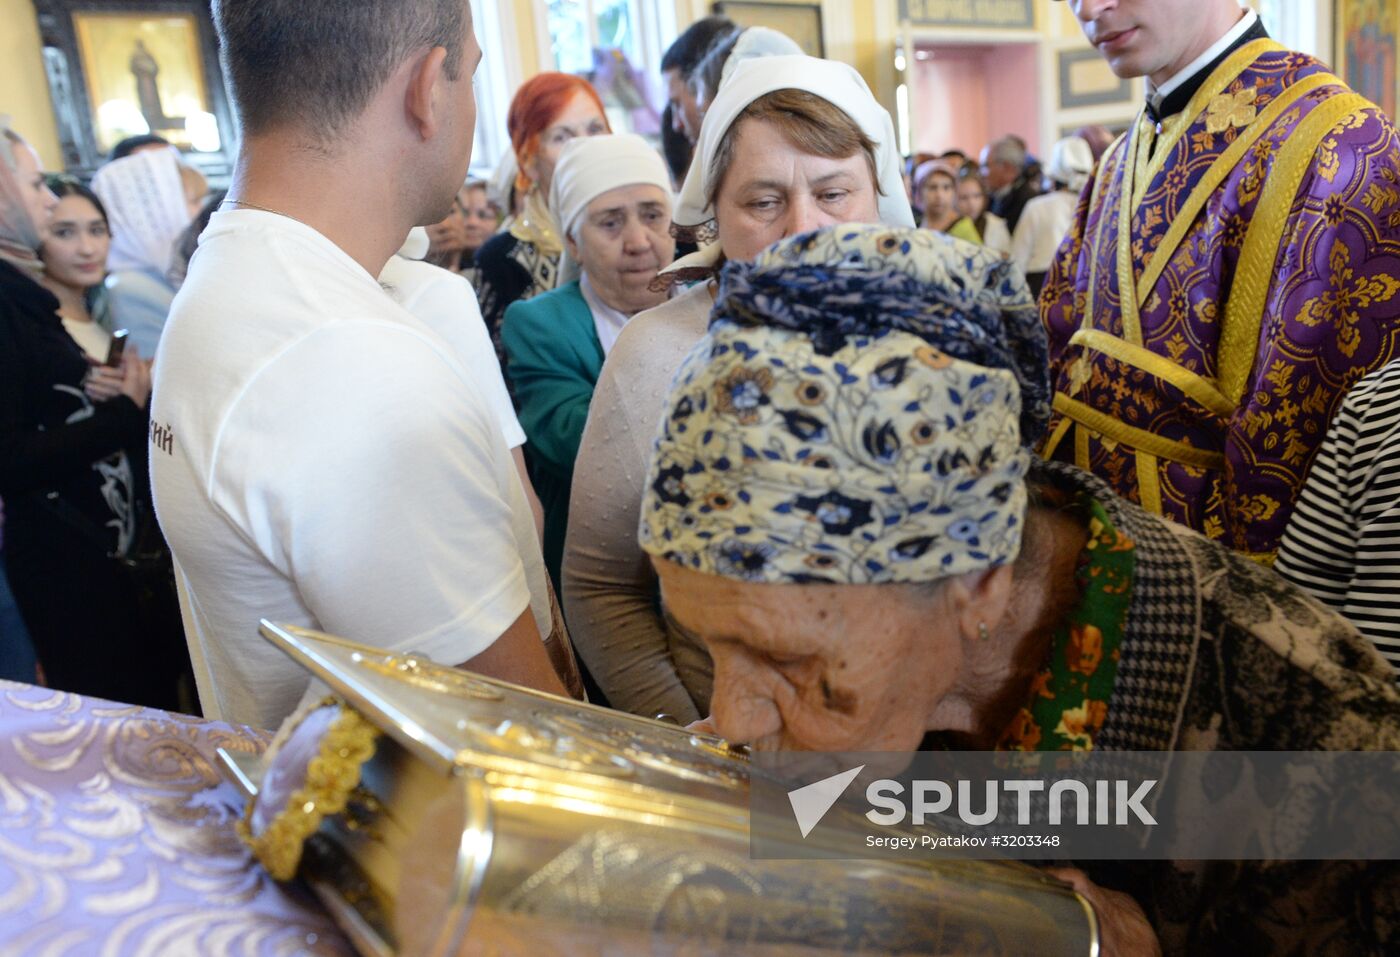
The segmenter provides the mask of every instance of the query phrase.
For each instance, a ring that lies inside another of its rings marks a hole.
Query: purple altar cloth
[[[0,954],[98,957],[148,955],[351,955],[355,952],[308,892],[279,886],[263,872],[237,838],[233,826],[243,807],[239,791],[222,779],[215,762],[215,748],[259,754],[271,738],[267,733],[162,711],[113,703],[16,683],[0,682]]]

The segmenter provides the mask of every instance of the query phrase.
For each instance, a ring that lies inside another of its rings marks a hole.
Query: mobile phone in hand
[[[121,364],[129,333],[129,330],[121,329],[112,333],[109,348],[104,365],[110,367],[115,367]]]

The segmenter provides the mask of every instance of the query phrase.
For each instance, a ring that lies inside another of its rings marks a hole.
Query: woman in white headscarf
[[[61,322],[59,300],[41,284],[40,240],[57,200],[45,183],[36,152],[0,119],[0,493],[5,505],[4,568],[51,687],[88,695],[167,708],[176,707],[176,678],[186,661],[173,594],[154,587],[150,603],[143,603],[124,561],[147,556],[141,530],[152,528],[145,476],[150,374],[136,349],[130,349],[115,368],[93,366]],[[148,610],[162,615],[143,620]]]
[[[795,41],[775,29],[760,26],[747,28],[730,34],[708,52],[694,71],[689,82],[702,119],[720,89],[741,62],[761,57],[802,54],[802,49]]]
[[[672,262],[675,242],[670,233],[671,201],[669,173],[660,154],[638,135],[622,134],[576,139],[563,149],[551,183],[550,208],[559,223],[564,244],[559,288],[529,300],[514,303],[506,310],[502,332],[510,377],[526,437],[533,482],[545,512],[543,546],[546,565],[558,587],[573,470],[594,387],[605,358],[630,318],[667,300],[667,290],[656,285],[657,272]]]
[[[154,356],[176,289],[170,278],[176,244],[204,200],[193,176],[188,189],[175,148],[145,150],[101,167],[91,185],[107,209],[112,235],[107,284],[111,301],[112,323],[130,332],[130,341],[148,358]]]
[[[711,278],[725,259],[750,260],[777,240],[837,223],[858,222],[913,226],[892,120],[853,67],[799,55],[761,57],[737,63],[705,113],[691,167],[672,216],[679,233],[716,238],[713,244],[677,262],[664,276],[705,279],[664,304],[634,318],[621,333],[598,378],[576,465],[564,566],[565,607],[578,649],[613,706],[648,717],[663,712],[687,723],[707,714],[711,674],[710,660],[694,638],[671,626],[658,609],[655,577],[637,543],[635,533],[655,427],[676,369],[705,331],[714,296]]]
[[[1094,159],[1089,144],[1081,137],[1073,136],[1058,141],[1054,146],[1044,176],[1051,186],[1050,192],[1028,201],[1013,236],[1011,257],[1025,274],[1033,294],[1038,296],[1060,244],[1068,232],[1081,194],[1094,168]]]

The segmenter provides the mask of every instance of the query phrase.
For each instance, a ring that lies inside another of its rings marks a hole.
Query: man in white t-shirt
[[[444,338],[455,350],[473,380],[483,391],[492,410],[497,417],[523,486],[539,533],[543,534],[543,510],[529,477],[523,453],[526,437],[517,416],[473,288],[463,276],[421,260],[429,247],[429,240],[425,230],[417,226],[395,256],[391,257],[380,274],[379,281],[398,303]]]
[[[441,220],[467,171],[475,116],[470,76],[480,58],[467,0],[371,0],[353,5],[308,5],[300,0],[220,0],[214,14],[244,139],[226,207],[212,218],[166,326],[156,366],[152,432],[152,475],[158,513],[181,573],[201,703],[207,715],[271,728],[293,709],[310,684],[306,673],[256,635],[259,618],[322,629],[391,650],[420,652],[441,661],[556,693],[565,692],[541,637],[557,638],[534,522],[489,396],[451,342],[395,301],[377,278],[411,226]]]

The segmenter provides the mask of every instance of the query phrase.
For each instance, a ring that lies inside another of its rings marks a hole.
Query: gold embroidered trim
[[[1223,454],[1168,439],[1119,421],[1061,393],[1054,397],[1053,407],[1057,411],[1075,420],[1081,427],[1122,444],[1186,466],[1221,471],[1226,464]]]
[[[1070,428],[1074,425],[1074,421],[1066,416],[1061,416],[1044,445],[1042,453],[1042,458],[1047,461],[1051,459]]]
[[[1372,107],[1360,94],[1349,93],[1335,96],[1315,108],[1290,135],[1268,177],[1255,214],[1245,238],[1221,332],[1218,363],[1222,393],[1236,405],[1242,400],[1255,362],[1266,300],[1283,237],[1298,190],[1323,139],[1348,116]]]
[[[1138,448],[1135,453],[1140,505],[1147,511],[1157,515],[1162,515],[1162,506],[1157,457]]]
[[[1153,134],[1150,123],[1143,114],[1134,128],[1125,160],[1127,164],[1122,182],[1119,216],[1119,230],[1117,238],[1117,273],[1121,319],[1125,340],[1141,347],[1142,339],[1139,312],[1135,295],[1135,270],[1132,255],[1132,223],[1137,207],[1137,184],[1143,179],[1148,153],[1145,142]]]
[[[250,802],[236,829],[239,836],[275,880],[286,881],[294,877],[300,862],[305,842],[319,828],[324,816],[342,813],[359,782],[361,767],[374,753],[379,730],[338,699],[328,698],[322,705],[338,704],[341,710],[321,742],[317,754],[308,765],[304,785],[292,794],[287,805],[260,834],[253,835],[250,824],[255,802]]]
[[[1137,283],[1136,293],[1139,306],[1145,303],[1189,230],[1195,225],[1198,215],[1223,182],[1237,167],[1248,151],[1269,131],[1280,116],[1306,94],[1321,86],[1341,82],[1334,76],[1323,73],[1307,77],[1285,90],[1261,112],[1248,133],[1237,138],[1233,144],[1219,156],[1182,206],[1172,217],[1172,226],[1159,246],[1151,255],[1146,268]]]
[[[1208,80],[1194,96],[1183,111],[1163,123],[1159,147],[1148,172],[1149,180],[1154,179],[1162,170],[1181,138],[1220,95],[1248,68],[1265,53],[1286,51],[1286,47],[1270,39],[1259,39],[1251,42],[1238,50],[1213,72]]]
[[[1102,190],[1111,183],[1116,172],[1121,169],[1126,178],[1126,169],[1123,164],[1127,162],[1126,156],[1131,147],[1131,137],[1126,131],[1117,138],[1101,160],[1091,199],[1090,213],[1097,209]],[[1084,315],[1080,328],[1091,328],[1093,319],[1098,272],[1099,256],[1097,252],[1102,247],[1104,230],[1107,224],[1107,217],[1101,216],[1091,244],[1087,235],[1082,238],[1090,251],[1089,261],[1090,265]]]
[[[1237,406],[1229,401],[1210,380],[1187,369],[1164,356],[1127,342],[1101,330],[1079,330],[1069,342],[1102,353],[1169,383],[1194,400],[1217,415],[1228,418],[1236,411]]]

